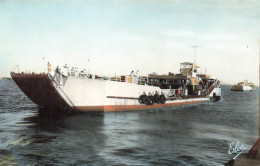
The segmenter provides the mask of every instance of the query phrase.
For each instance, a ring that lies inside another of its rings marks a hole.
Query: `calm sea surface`
[[[28,99],[20,90],[12,80],[0,80],[0,165],[72,165],[176,165],[220,165],[228,161],[236,155],[234,154],[228,154],[229,143],[238,141],[244,144],[247,150],[241,156],[246,155],[247,151],[255,141],[257,137],[258,115],[258,89],[251,92],[238,92],[230,91],[231,86],[222,86],[222,90],[223,100],[216,102],[209,102],[198,104],[168,108],[139,111],[99,113],[95,114],[82,113],[73,115],[54,117],[48,117],[38,114],[38,107]]]

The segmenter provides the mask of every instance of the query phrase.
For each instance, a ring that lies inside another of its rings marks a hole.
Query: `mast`
[[[199,46],[195,45],[193,46],[189,46],[194,48],[194,51],[195,55],[194,60],[192,72],[192,76],[194,76],[194,66],[196,62],[196,52],[197,48],[202,47],[203,46]]]
[[[194,48],[195,55],[194,60],[194,65],[196,62],[196,52],[197,48],[201,47],[203,46],[199,46],[195,45],[193,46],[189,46]]]

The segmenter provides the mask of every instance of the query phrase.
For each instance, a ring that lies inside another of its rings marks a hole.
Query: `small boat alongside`
[[[239,82],[236,84],[232,86],[231,90],[234,91],[249,91],[250,89],[250,91],[254,90],[255,86],[254,83],[248,82],[248,80],[244,80],[246,81]]]

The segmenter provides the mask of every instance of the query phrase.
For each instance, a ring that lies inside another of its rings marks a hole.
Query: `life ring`
[[[140,95],[138,99],[138,100],[140,104],[145,104],[143,102],[143,98],[147,95]]]
[[[164,95],[160,95],[160,103],[165,104],[166,100],[165,96]]]
[[[148,105],[149,104],[149,100],[147,96],[145,95],[143,95],[142,99],[142,103]]]
[[[147,98],[148,100],[147,105],[153,105],[154,104],[154,100],[153,96],[148,96]]]
[[[154,99],[154,103],[155,103],[159,104],[160,102],[160,96],[157,94],[156,93],[153,97]]]

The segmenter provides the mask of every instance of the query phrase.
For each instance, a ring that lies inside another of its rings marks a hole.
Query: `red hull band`
[[[190,104],[199,103],[204,101],[206,100],[199,100],[195,101],[186,101],[175,103],[158,104],[150,105],[114,105],[96,106],[76,106],[76,109],[80,111],[91,112],[91,111],[96,112],[102,112],[119,111],[137,110],[151,109],[156,108],[170,107],[183,105]]]

